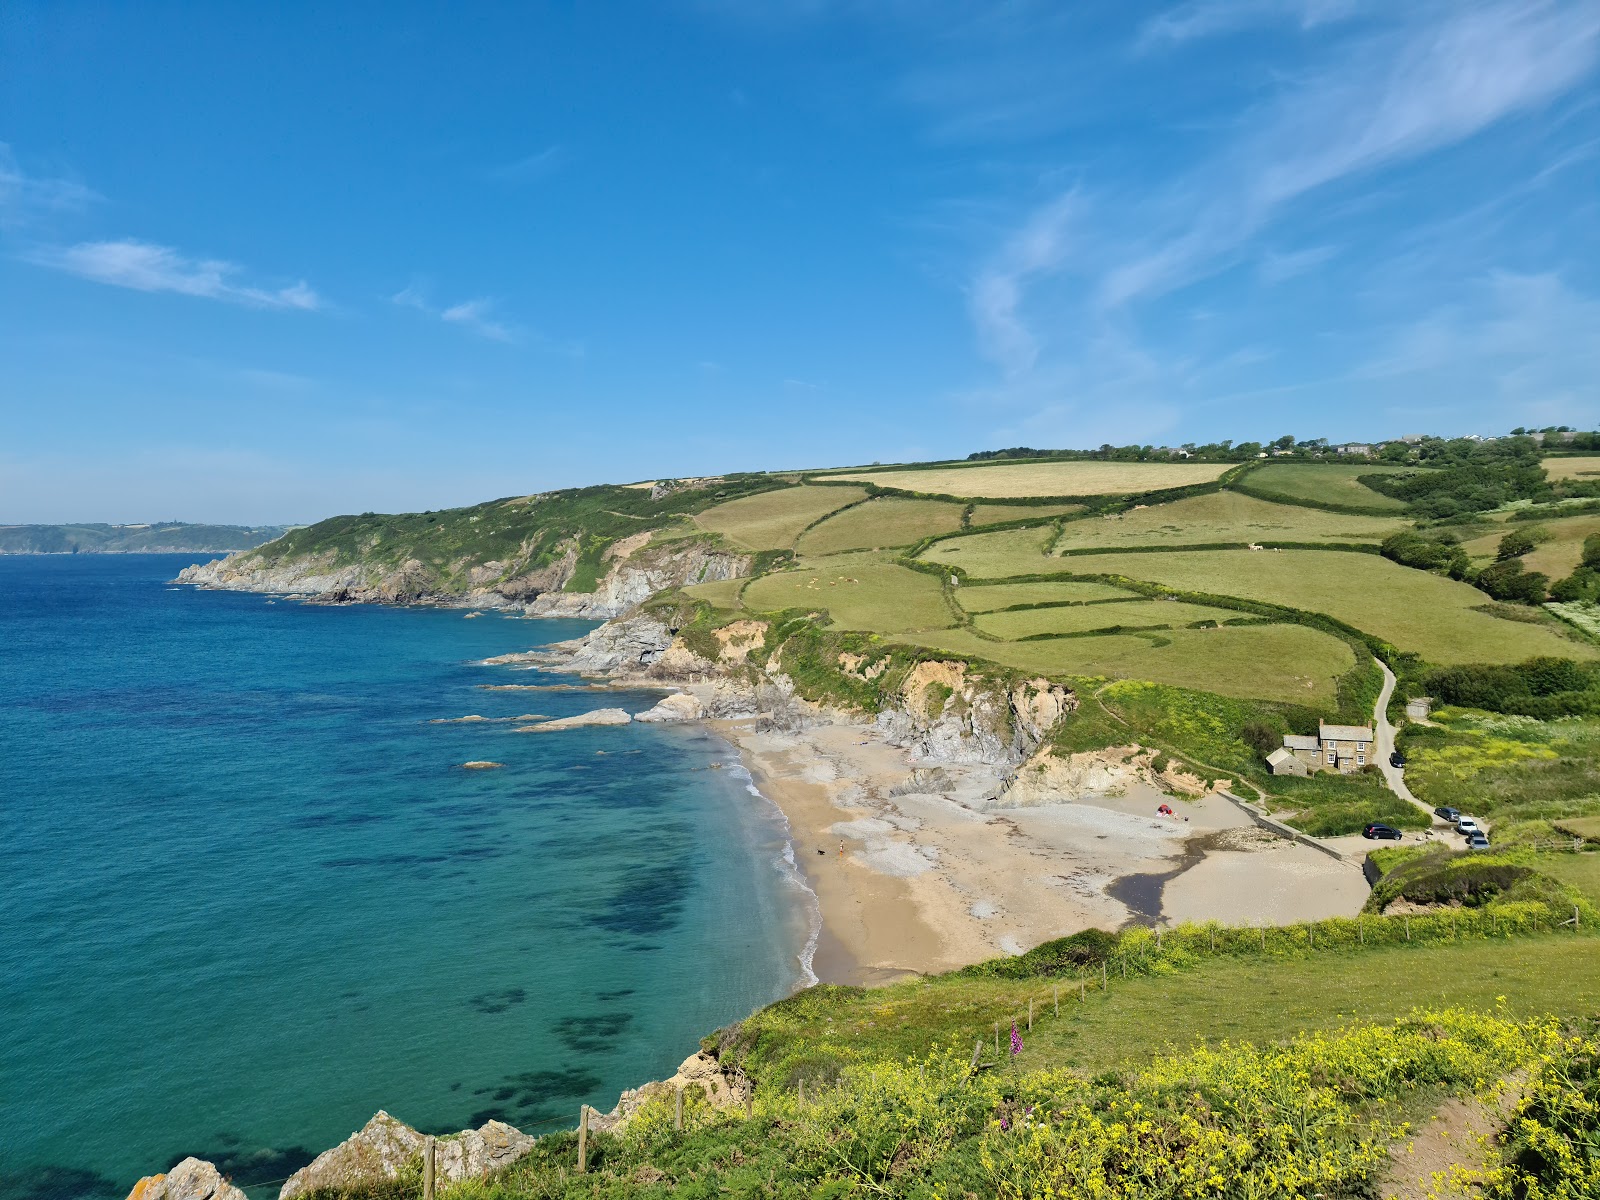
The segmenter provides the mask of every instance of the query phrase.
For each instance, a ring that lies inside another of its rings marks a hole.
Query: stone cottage
[[[1272,774],[1305,776],[1316,769],[1352,773],[1366,766],[1373,752],[1374,733],[1370,727],[1338,725],[1320,722],[1317,736],[1289,734],[1284,736],[1284,745],[1267,757],[1267,762]]]

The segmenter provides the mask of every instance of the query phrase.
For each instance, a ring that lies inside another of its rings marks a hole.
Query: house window
[[[1357,765],[1364,765],[1364,754],[1362,751],[1358,750],[1356,757]]]

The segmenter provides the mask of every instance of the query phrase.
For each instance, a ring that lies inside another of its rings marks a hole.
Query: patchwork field
[[[1082,603],[1130,598],[1132,594],[1123,589],[1095,582],[1036,582],[962,587],[956,590],[955,597],[962,608],[971,613],[987,612],[1025,604],[1054,603]]]
[[[1400,518],[1350,515],[1264,501],[1241,493],[1227,491],[1190,497],[1158,506],[1134,508],[1124,513],[1066,521],[1055,545],[1056,552],[1083,548],[1279,541],[1310,542],[1376,543],[1409,524]]]
[[[833,479],[873,482],[878,485],[922,493],[971,498],[1001,499],[1040,496],[1086,496],[1132,494],[1209,482],[1221,476],[1231,465],[1224,463],[1127,463],[1091,461],[1027,462],[913,470],[877,470],[828,476]]]
[[[1047,556],[1046,550],[1056,537],[1054,527],[1013,529],[944,540],[930,547],[919,556],[923,560],[959,566],[974,579],[1003,578],[1016,575],[1063,572],[1068,569],[1061,561]]]
[[[1231,550],[1083,556],[1061,561],[1077,573],[1122,575],[1179,589],[1254,599],[1327,614],[1441,665],[1469,662],[1517,662],[1540,654],[1589,659],[1598,655],[1594,645],[1565,637],[1554,620],[1534,624],[1505,620],[1475,610],[1488,599],[1480,592],[1465,584],[1395,564],[1376,555],[1333,551],[1263,551]]]
[[[1600,532],[1600,515],[1591,515],[1547,520],[1536,523],[1507,522],[1497,525],[1493,532],[1463,543],[1463,547],[1480,565],[1494,558],[1500,538],[1506,533],[1516,530],[1542,530],[1551,535],[1549,539],[1521,558],[1526,570],[1544,572],[1554,581],[1569,575],[1581,562],[1583,539]]]
[[[1600,456],[1575,456],[1569,457],[1548,458],[1541,461],[1546,474],[1550,479],[1569,479],[1592,480],[1600,477]]]
[[[902,640],[946,651],[980,657],[1009,666],[1055,674],[1139,679],[1208,691],[1227,696],[1304,704],[1332,702],[1338,676],[1354,667],[1354,651],[1337,637],[1294,624],[1177,631],[1146,635],[1111,635],[1028,642],[993,642],[964,629],[914,634]]]
[[[909,546],[927,537],[959,530],[964,506],[954,503],[890,497],[881,497],[844,510],[806,531],[795,545],[801,555],[826,555],[852,550]]]
[[[984,632],[1008,640],[1055,634],[1072,634],[1118,626],[1136,628],[1164,625],[1179,628],[1201,620],[1223,621],[1240,617],[1239,612],[1179,602],[1141,599],[1122,602],[989,613],[978,617],[974,623]]]
[[[1286,496],[1314,501],[1382,510],[1399,511],[1405,507],[1403,502],[1373,490],[1357,481],[1361,475],[1398,473],[1411,469],[1397,466],[1368,464],[1268,463],[1246,474],[1239,482],[1244,486]]]
[[[740,590],[746,582],[744,577],[692,585],[682,588],[683,593],[693,598],[705,601],[720,609],[737,609]]]
[[[1038,518],[1042,519],[1081,512],[1084,506],[1076,504],[1040,504],[1034,505],[1012,504],[975,504],[968,521],[971,527]]]
[[[866,491],[856,488],[801,485],[732,500],[699,513],[695,519],[701,528],[721,534],[742,546],[755,550],[791,548],[797,536],[809,525],[828,513],[865,498]]]
[[[843,555],[812,564],[809,569],[776,572],[750,581],[743,594],[745,608],[758,613],[793,608],[827,609],[834,627],[891,633],[948,628],[957,621],[945,599],[937,577],[898,566],[871,555]]]

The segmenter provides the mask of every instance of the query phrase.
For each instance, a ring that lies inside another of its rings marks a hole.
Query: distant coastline
[[[286,533],[288,526],[246,526],[175,522],[112,525],[107,523],[0,525],[0,554],[50,555],[99,554],[226,554],[255,548]]]

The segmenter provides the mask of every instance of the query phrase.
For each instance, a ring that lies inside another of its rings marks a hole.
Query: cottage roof
[[[1288,762],[1296,761],[1295,755],[1286,747],[1280,747],[1267,756],[1266,762],[1272,767],[1276,767]]]
[[[1310,735],[1303,735],[1285,734],[1283,740],[1284,747],[1290,750],[1306,750],[1315,751],[1319,749],[1320,745],[1318,737]]]
[[[1346,741],[1369,742],[1374,741],[1371,727],[1363,726],[1335,725],[1319,722],[1319,731],[1322,741]]]

